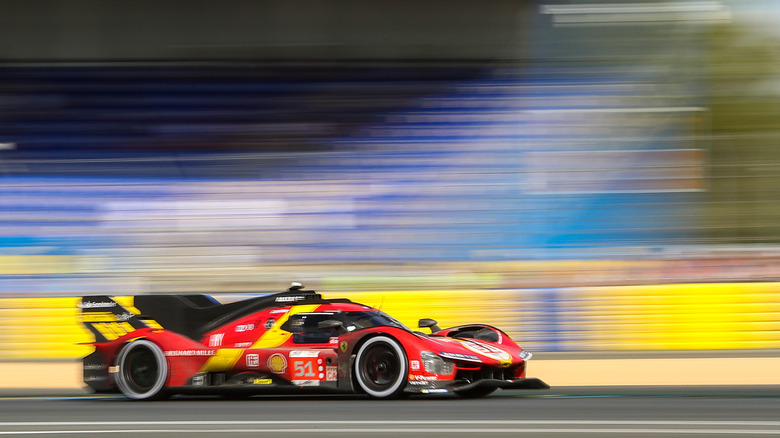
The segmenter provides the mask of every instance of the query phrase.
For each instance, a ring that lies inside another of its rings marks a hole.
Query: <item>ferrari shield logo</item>
[[[345,353],[346,352],[348,347],[348,343],[346,341],[342,341],[340,344],[340,350]]]

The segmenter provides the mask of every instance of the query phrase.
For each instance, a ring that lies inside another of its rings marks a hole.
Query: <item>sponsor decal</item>
[[[290,309],[276,309],[269,312],[272,314],[281,314],[288,313]]]
[[[239,333],[242,332],[254,330],[255,326],[254,324],[240,324],[242,325],[237,325],[235,328],[235,332]]]
[[[269,357],[267,363],[269,368],[275,373],[284,373],[287,367],[287,362],[286,358],[282,355],[277,353]]]
[[[218,347],[222,345],[222,342],[224,338],[224,333],[217,333],[219,334],[214,334],[210,336],[209,341],[209,347]]]
[[[291,383],[297,386],[302,386],[300,387],[309,386],[319,386],[321,381],[317,380],[292,380]]]
[[[326,376],[325,380],[328,381],[335,381],[337,380],[338,372],[338,368],[335,366],[330,366],[326,367]]]
[[[89,375],[84,378],[85,383],[86,382],[99,381],[105,380],[109,377],[105,375]]]
[[[276,296],[275,301],[280,303],[285,302],[294,302],[303,300],[307,297],[305,296],[301,295],[299,296],[283,296],[277,297]]]
[[[106,370],[108,366],[105,364],[89,364],[82,366],[85,371]]]
[[[86,301],[78,304],[78,308],[82,309],[101,308],[112,308],[118,305],[115,301],[96,302],[90,301]]]
[[[411,362],[410,360],[410,369],[413,371],[419,371],[420,369],[420,361],[416,360],[412,360]]]
[[[289,355],[290,358],[311,357],[318,357],[319,353],[318,351],[296,350],[295,351],[291,351]]]
[[[470,341],[465,341],[461,343],[465,348],[488,357],[498,360],[503,361],[507,361],[511,360],[511,355],[508,353],[495,347]]]
[[[531,359],[533,355],[529,352],[524,350],[521,350],[518,355],[519,355],[519,357],[525,361],[527,361]]]
[[[195,386],[201,386],[205,385],[205,376],[203,375],[197,375],[192,378],[192,384]]]
[[[458,353],[440,352],[439,355],[443,357],[451,359],[468,361],[481,363],[482,361],[478,356]]]
[[[430,382],[426,381],[409,381],[409,384],[415,386],[426,386],[430,384]]]
[[[432,376],[418,375],[410,374],[409,376],[409,380],[414,381],[434,381],[438,380],[438,376]]]
[[[276,321],[274,318],[269,318],[265,323],[264,327],[265,327],[266,330],[270,330],[273,326]]]
[[[271,378],[257,378],[253,380],[253,384],[256,385],[269,385],[273,383]]]
[[[81,314],[82,321],[91,323],[94,322],[125,322],[130,320],[135,316],[131,313],[115,314],[111,312],[89,312]]]
[[[426,394],[443,393],[447,393],[450,391],[446,389],[422,389],[421,392],[422,393]]]
[[[248,348],[252,346],[252,342],[238,342],[240,343],[235,343],[234,346],[236,348]]]
[[[168,351],[164,351],[164,355],[168,357],[188,357],[213,356],[217,353],[213,350],[172,350]]]
[[[247,367],[250,367],[255,368],[259,367],[260,360],[259,358],[259,354],[247,354],[246,357],[246,363]]]
[[[117,321],[121,321],[121,322],[125,321],[129,321],[131,319],[135,316],[131,313],[124,313],[116,316]]]
[[[339,344],[338,338],[336,337],[332,337],[330,338],[329,339],[329,345],[335,346]]]
[[[342,341],[339,345],[341,352],[345,353],[346,352],[348,348],[348,344],[346,341]]]

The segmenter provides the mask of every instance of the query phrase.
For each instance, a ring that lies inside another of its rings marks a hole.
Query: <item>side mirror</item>
[[[437,325],[438,323],[436,320],[428,318],[422,318],[424,319],[420,319],[418,323],[418,327],[423,328],[430,328],[432,332],[436,332],[441,330],[441,328]]]
[[[317,323],[318,329],[329,330],[335,330],[343,328],[343,322],[338,320],[332,319],[324,320]]]

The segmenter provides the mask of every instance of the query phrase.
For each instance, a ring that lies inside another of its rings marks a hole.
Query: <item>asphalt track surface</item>
[[[602,387],[554,388],[549,391],[499,391],[485,398],[473,400],[447,396],[406,398],[401,400],[373,400],[358,396],[263,396],[240,400],[227,400],[216,397],[181,397],[159,402],[136,402],[119,397],[61,393],[55,395],[23,394],[0,397],[0,436],[47,436],[184,437],[305,437],[428,437],[445,436],[468,437],[495,437],[662,436],[666,437],[715,436],[780,436],[780,386],[677,387]]]

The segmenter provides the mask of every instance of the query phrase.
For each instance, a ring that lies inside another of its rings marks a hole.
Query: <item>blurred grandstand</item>
[[[666,294],[649,286],[662,284],[773,281],[780,278],[780,231],[774,157],[776,96],[764,97],[760,104],[744,103],[741,87],[764,81],[776,62],[774,55],[758,66],[732,63],[739,51],[759,45],[723,1],[627,2],[628,6],[497,1],[488,9],[461,2],[423,2],[414,21],[399,11],[414,4],[382,5],[369,12],[360,2],[303,2],[304,8],[277,1],[273,12],[259,2],[240,2],[262,26],[238,12],[180,18],[176,5],[138,2],[139,13],[88,1],[99,12],[84,18],[75,11],[48,10],[63,39],[22,26],[0,28],[0,36],[28,43],[26,54],[17,46],[0,47],[0,208],[0,296],[13,297],[176,292],[232,293],[274,290],[294,279],[324,290],[530,290],[512,298],[511,304],[538,316],[516,324],[516,330],[535,333],[530,343],[543,349],[632,348],[636,343],[577,333],[564,339],[561,335],[586,319],[599,334],[602,321],[621,325],[598,305],[654,306],[644,298]],[[713,344],[700,340],[653,343],[658,348],[710,348]],[[8,5],[22,23],[35,23],[35,10],[17,3]],[[717,295],[724,306],[739,301],[730,289]],[[137,44],[125,32],[132,28],[149,30]],[[775,301],[775,289],[753,293],[757,299]],[[629,285],[651,288],[595,290],[582,288]],[[680,296],[696,301],[706,294],[695,288]],[[202,9],[214,12],[216,2],[196,1]],[[89,34],[105,44],[88,45]]]
[[[415,278],[442,272],[436,287],[462,287],[463,272],[471,274],[470,286],[503,287],[527,284],[620,283],[649,268],[648,282],[676,271],[671,281],[713,279],[695,260],[712,258],[714,251],[695,246],[700,233],[691,208],[705,188],[703,143],[707,111],[695,106],[664,107],[661,74],[635,70],[430,65],[381,67],[269,67],[265,66],[155,67],[8,67],[0,73],[7,89],[1,135],[8,148],[0,153],[3,170],[3,256],[17,266],[44,259],[54,272],[12,272],[0,281],[4,293],[32,292],[57,276],[56,291],[71,293],[86,290],[251,290],[301,275],[315,281],[358,275],[397,277],[399,264]],[[578,260],[565,275],[549,275],[550,260]],[[683,258],[689,269],[663,262]]]

